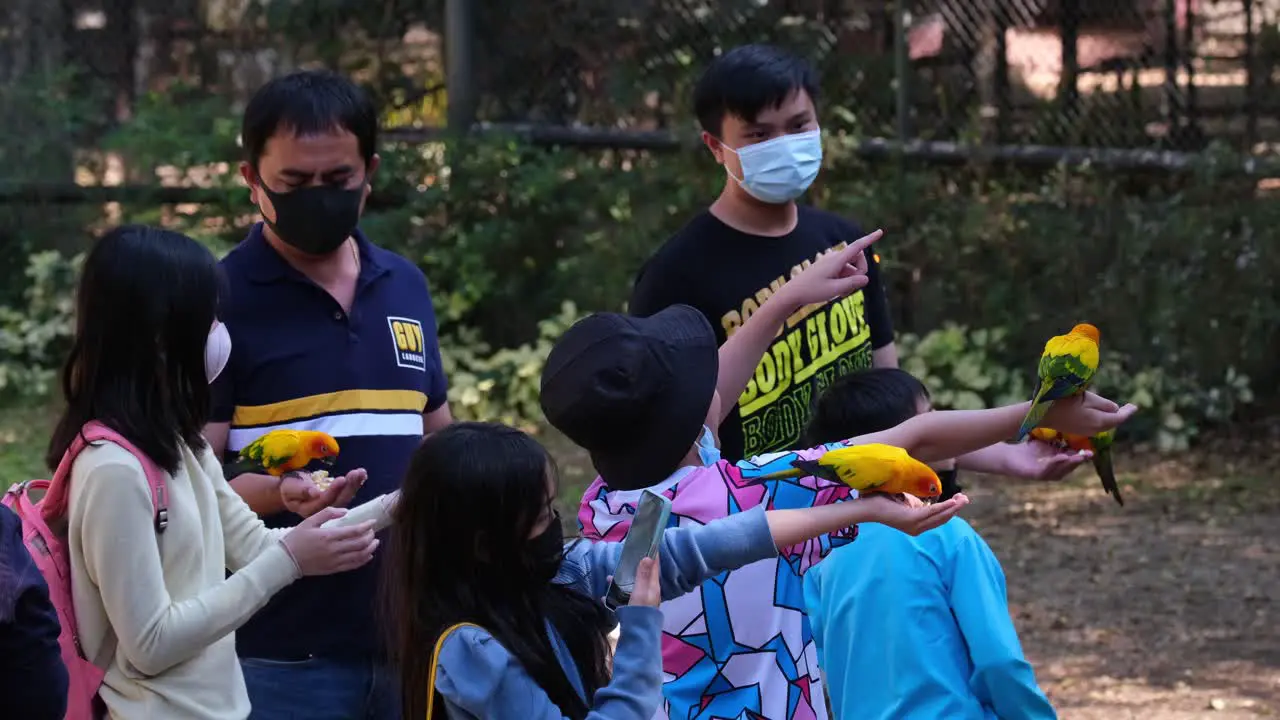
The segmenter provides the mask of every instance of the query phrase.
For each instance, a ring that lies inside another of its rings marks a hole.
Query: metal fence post
[[[475,32],[473,0],[446,0],[445,15],[445,35],[447,106],[447,121],[450,131],[463,135],[475,124],[477,112],[477,91],[474,73],[474,56],[473,49]]]

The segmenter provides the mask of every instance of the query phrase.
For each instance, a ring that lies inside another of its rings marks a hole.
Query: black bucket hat
[[[674,305],[646,318],[610,313],[596,313],[579,321],[563,334],[548,356],[541,379],[541,406],[550,424],[590,453],[594,466],[608,484],[615,489],[637,489],[655,484],[669,476],[699,438],[717,383],[719,364],[715,333],[703,314],[686,305]]]

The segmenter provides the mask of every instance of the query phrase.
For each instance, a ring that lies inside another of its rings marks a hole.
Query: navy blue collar
[[[266,240],[263,231],[264,224],[259,222],[254,224],[242,245],[248,261],[248,274],[251,280],[258,283],[269,284],[285,279],[289,279],[314,284],[311,280],[287,262]],[[353,232],[360,258],[360,270],[357,287],[363,287],[379,277],[388,273],[389,269],[380,261],[381,249],[371,243],[358,228]]]

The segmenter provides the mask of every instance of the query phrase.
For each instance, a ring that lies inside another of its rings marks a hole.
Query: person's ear
[[[255,205],[259,204],[258,195],[260,180],[257,173],[247,161],[242,161],[239,165],[239,174],[245,182],[249,189],[250,195],[250,199]]]
[[[706,131],[701,132],[701,139],[703,143],[710,151],[718,164],[724,165],[724,157],[725,149],[722,142]]]

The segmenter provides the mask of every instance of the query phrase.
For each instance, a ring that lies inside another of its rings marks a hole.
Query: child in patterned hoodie
[[[919,415],[887,431],[813,448],[752,458],[734,465],[720,459],[716,429],[730,409],[720,398],[739,398],[779,328],[808,306],[850,293],[866,283],[863,249],[880,236],[878,232],[824,257],[774,292],[717,353],[713,329],[698,311],[678,304],[644,319],[598,312],[570,328],[551,351],[542,376],[541,405],[550,423],[589,453],[600,477],[585,491],[578,514],[585,539],[615,542],[625,537],[642,491],[648,489],[671,499],[671,527],[699,525],[759,506],[772,509],[806,508],[856,499],[850,488],[811,477],[752,481],[762,474],[790,467],[791,460],[816,458],[829,448],[876,442],[900,446],[925,463],[941,461],[996,443],[1015,434],[1029,403],[978,411],[943,411]],[[827,717],[813,638],[803,612],[803,573],[835,548],[854,539],[856,527],[782,550],[778,557],[719,574],[689,594],[663,603],[664,705],[657,717],[684,720],[723,718],[815,719]],[[1135,412],[1091,393],[1054,405],[1044,423],[1062,431],[1088,435],[1120,424]]]

